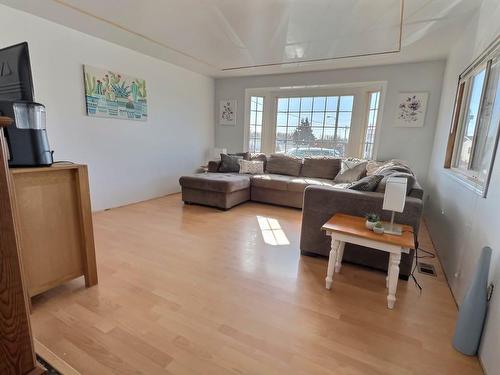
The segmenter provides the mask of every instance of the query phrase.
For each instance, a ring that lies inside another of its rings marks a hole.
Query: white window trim
[[[376,160],[379,148],[381,127],[381,121],[383,114],[387,82],[364,82],[344,84],[321,85],[309,86],[254,88],[245,89],[245,108],[244,125],[243,150],[248,151],[248,144],[250,136],[250,101],[252,96],[259,96],[264,97],[264,108],[262,126],[261,152],[268,154],[274,153],[275,148],[276,126],[277,98],[285,96],[320,96],[355,95],[355,99],[352,113],[351,132],[354,142],[350,143],[347,153],[348,156],[359,157],[362,155],[362,149],[367,125],[369,104],[368,101],[368,93],[376,91],[380,91],[379,109],[377,117],[377,122],[373,153],[372,159]]]
[[[382,114],[384,107],[385,95],[386,89],[386,82],[382,85],[384,86],[377,89],[367,90],[365,94],[366,99],[366,103],[364,123],[364,130],[360,145],[360,147],[358,151],[359,155],[363,156],[363,148],[366,137],[366,133],[368,129],[369,114],[370,108],[370,94],[375,92],[379,92],[379,100],[377,112],[377,116],[375,124],[375,134],[373,148],[372,156],[372,160],[377,160],[381,128]]]
[[[459,155],[457,144],[465,130],[463,121],[468,111],[470,103],[463,105],[463,100],[468,100],[472,84],[470,80],[476,73],[482,69],[487,68],[481,95],[480,104],[475,132],[477,133],[482,111],[484,97],[487,87],[489,76],[490,61],[500,50],[500,37],[499,37],[488,46],[459,76],[457,88],[457,95],[461,84],[465,81],[465,85],[462,103],[459,114],[458,123],[459,128],[455,136],[453,153],[451,159],[451,166],[445,166],[448,176],[470,190],[484,198],[487,196],[492,171],[496,156],[500,134],[500,130],[497,131],[495,143],[491,160],[490,159],[489,171],[484,181],[479,179],[476,171],[470,170],[466,170],[456,167],[456,162]],[[469,164],[470,167],[474,160],[474,146]]]

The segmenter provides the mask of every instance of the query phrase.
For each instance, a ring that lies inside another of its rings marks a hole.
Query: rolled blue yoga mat
[[[490,247],[484,247],[482,251],[474,277],[460,308],[453,341],[454,348],[464,354],[469,355],[476,355],[478,350],[487,312],[488,302],[488,279],[492,250]]]

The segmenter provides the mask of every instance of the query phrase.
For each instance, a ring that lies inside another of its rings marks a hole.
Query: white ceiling
[[[458,30],[480,5],[481,0],[139,0],[0,0],[4,4],[23,10],[75,29],[110,41],[201,73],[217,77],[227,76],[284,73],[438,59],[446,56]]]

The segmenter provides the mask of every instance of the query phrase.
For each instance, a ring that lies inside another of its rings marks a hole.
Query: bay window
[[[335,85],[328,87],[319,87],[252,89],[247,89],[247,104],[245,146],[249,152],[282,153],[299,157],[313,156],[356,157],[375,157],[376,129],[378,115],[381,104],[381,91],[385,83],[370,83],[372,84]]]

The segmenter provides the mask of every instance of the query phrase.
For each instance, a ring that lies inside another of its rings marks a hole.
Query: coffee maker
[[[53,153],[50,149],[46,129],[46,118],[45,107],[41,104],[35,102],[23,101],[0,101],[0,115],[12,118],[15,122],[5,129],[8,151],[8,161],[10,167],[23,167],[50,166],[53,162]]]
[[[29,167],[50,166],[53,162],[53,153],[50,149],[46,129],[46,118],[45,107],[41,104],[34,102],[32,75],[28,48],[28,44],[25,42],[9,47],[0,50],[0,115],[12,118],[14,123],[4,129],[8,151],[8,162],[10,167]]]

